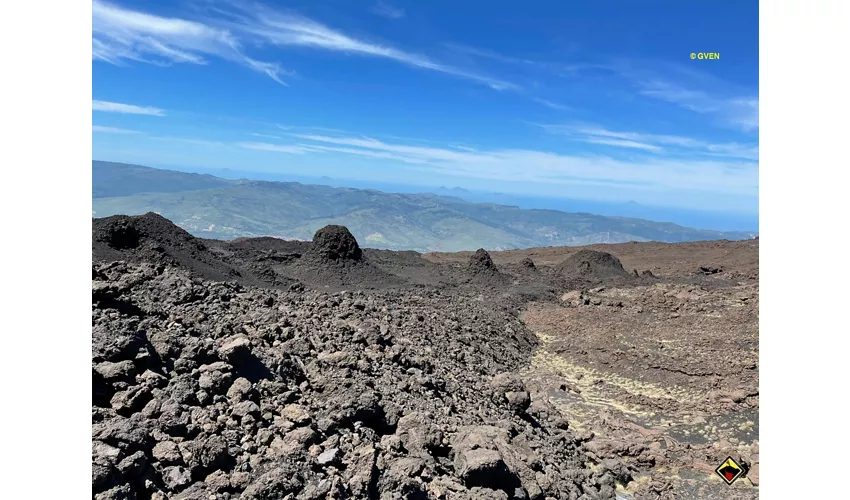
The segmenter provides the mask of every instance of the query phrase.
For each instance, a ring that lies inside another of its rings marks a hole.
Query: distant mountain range
[[[363,246],[396,250],[437,251],[473,250],[480,247],[493,250],[546,246],[579,245],[649,240],[675,242],[721,239],[745,239],[755,237],[756,233],[703,230],[640,219],[534,209],[488,203],[472,203],[457,197],[460,189],[439,189],[439,194],[397,194],[378,191],[296,183],[225,179],[213,176],[101,161],[92,161],[92,216],[101,217],[118,214],[134,215],[149,212],[159,213],[193,234],[201,237],[229,239],[238,237],[271,236],[287,239],[310,239],[316,230],[328,224],[346,225]]]

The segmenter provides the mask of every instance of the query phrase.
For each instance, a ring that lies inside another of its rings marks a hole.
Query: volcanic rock
[[[183,262],[156,264],[144,260],[145,231],[141,242],[123,262],[93,261],[92,348],[92,492],[94,498],[286,498],[422,498],[441,495],[462,498],[577,498],[591,489],[564,472],[582,468],[587,458],[566,429],[529,414],[538,411],[556,413],[546,398],[532,398],[517,372],[527,365],[539,342],[511,309],[480,299],[482,282],[468,283],[468,270],[457,270],[460,290],[439,286],[335,291],[265,287],[205,279],[194,271],[202,264]],[[306,270],[304,276],[314,280],[319,268],[352,278],[386,279],[378,265],[396,257],[379,253],[363,255],[350,233],[329,229],[303,257],[279,265]],[[469,267],[491,273],[484,286],[501,278],[486,251],[480,250]],[[417,255],[399,256],[414,269],[432,270]],[[345,267],[331,265],[335,260],[353,264]]]
[[[482,248],[478,248],[469,258],[467,268],[474,273],[483,272],[495,272],[497,269],[488,252]]]
[[[192,483],[191,473],[185,468],[181,466],[171,466],[163,469],[162,476],[163,482],[168,489],[174,491],[179,490]]]
[[[231,265],[212,253],[204,243],[159,214],[150,212],[143,215],[135,216],[118,215],[92,220],[92,246],[93,260],[143,262],[152,263],[158,266],[168,265],[187,269],[197,276],[216,281],[229,281],[242,275]]]
[[[152,452],[152,456],[159,462],[166,465],[177,465],[182,464],[182,456],[176,443],[172,441],[161,441],[154,446]]]
[[[336,461],[338,457],[339,453],[339,448],[331,448],[321,453],[317,458],[317,463],[320,465],[327,465],[332,463]]]
[[[362,257],[362,252],[355,238],[345,226],[337,225],[328,225],[318,230],[314,235],[310,249],[307,255],[313,259],[335,261],[359,261]]]
[[[582,249],[569,257],[555,267],[556,271],[563,275],[574,277],[593,278],[598,279],[629,275],[618,258],[610,253],[586,249]]]

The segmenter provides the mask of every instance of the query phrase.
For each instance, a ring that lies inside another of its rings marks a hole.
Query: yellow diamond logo
[[[719,466],[714,470],[729,486],[738,479],[746,474],[746,468],[740,464],[731,457],[727,457],[727,459]]]

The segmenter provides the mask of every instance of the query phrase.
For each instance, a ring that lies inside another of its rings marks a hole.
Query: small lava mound
[[[466,268],[467,275],[470,276],[468,283],[475,287],[491,287],[502,288],[510,284],[510,278],[506,275],[499,271],[488,252],[481,248],[474,252],[469,258]]]
[[[520,266],[523,268],[528,269],[536,269],[536,266],[532,259],[528,257],[526,257],[520,262]]]
[[[624,268],[620,260],[615,256],[609,253],[592,250],[583,249],[572,255],[556,266],[556,271],[562,275],[579,277],[592,278],[628,277],[629,273]]]
[[[113,222],[105,227],[97,228],[101,230],[96,232],[95,239],[105,243],[111,247],[117,249],[129,249],[138,247],[142,236],[138,228],[132,222],[132,220],[120,219]]]
[[[159,214],[151,212],[142,215],[134,216],[118,215],[92,220],[92,261],[111,261],[124,260],[132,262],[145,262],[182,267],[191,271],[197,276],[216,281],[227,281],[239,279],[242,275],[235,267],[215,256],[202,241]]]
[[[478,274],[483,272],[488,273],[499,273],[489,253],[481,247],[475,253],[470,256],[467,267],[473,273]]]
[[[93,220],[92,226],[93,240],[99,242],[104,243],[110,247],[119,250],[124,250],[138,248],[147,240],[153,240],[165,244],[199,244],[194,242],[195,238],[187,232],[159,214],[150,212],[143,215],[135,216],[118,215]]]
[[[362,252],[356,239],[345,226],[337,225],[328,225],[318,230],[314,235],[311,247],[307,254],[308,257],[315,260],[341,262],[356,262],[362,260]]]
[[[356,239],[344,225],[329,225],[318,230],[315,234],[309,250],[300,258],[288,265],[279,268],[282,274],[310,285],[325,288],[345,288],[356,285],[365,289],[375,289],[405,285],[405,280],[382,269],[365,257]]]

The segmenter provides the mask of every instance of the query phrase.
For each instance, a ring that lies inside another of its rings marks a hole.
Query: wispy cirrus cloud
[[[727,102],[727,108],[728,118],[732,123],[736,124],[745,131],[757,130],[759,127],[759,99],[756,97],[733,99]]]
[[[356,147],[368,151],[381,151],[399,154],[406,161],[419,163],[424,160],[459,161],[470,157],[467,153],[447,149],[413,145],[391,144],[368,137],[337,137],[309,134],[291,134],[293,137],[310,141]]]
[[[548,100],[540,98],[534,98],[533,100],[538,103],[552,109],[560,111],[569,111],[574,109],[568,106]]]
[[[155,116],[165,116],[165,111],[158,108],[147,106],[140,106],[128,104],[96,100],[92,100],[92,110],[95,111],[119,113],[128,114],[135,114]]]
[[[598,78],[605,75],[625,79],[639,95],[672,103],[691,111],[716,117],[721,124],[747,132],[758,130],[758,103],[757,90],[741,88],[705,72],[677,64],[619,59],[601,62],[538,60],[504,54],[488,49],[447,42],[444,46],[455,53],[541,71],[566,78],[579,79],[591,74]],[[535,102],[554,109],[560,109],[560,104],[534,97]]]
[[[228,30],[195,21],[177,18],[163,17],[129,9],[100,0],[94,0],[92,4],[92,59],[118,65],[131,61],[165,66],[173,64],[208,64],[208,57],[215,57],[238,63],[268,76],[279,83],[285,84],[281,77],[287,74],[277,63],[256,60],[244,54],[240,40]]]
[[[107,126],[92,125],[92,133],[100,133],[123,134],[138,134],[142,132],[134,130],[120,128]]]
[[[728,124],[735,126],[746,132],[758,129],[758,99],[754,97],[729,97],[714,95],[707,91],[688,89],[678,84],[656,79],[651,80],[642,80],[637,82],[640,94],[673,103],[697,113],[717,115]]]
[[[307,134],[291,134],[299,143],[287,145],[253,143],[240,145],[247,148],[301,154],[306,151],[313,154],[334,153],[389,160],[406,164],[413,169],[443,175],[516,182],[534,182],[552,184],[581,184],[606,185],[655,190],[692,189],[749,196],[757,195],[758,185],[758,167],[756,162],[737,160],[690,159],[686,160],[655,156],[626,161],[606,156],[566,155],[543,151],[518,149],[476,150],[461,150],[449,147],[431,147],[384,141],[368,137],[338,136]]]
[[[236,146],[246,149],[294,154],[303,154],[309,151],[309,149],[298,145],[281,145],[258,142],[237,142]]]
[[[193,146],[200,146],[206,148],[233,148],[230,143],[221,141],[188,137],[164,136],[152,136],[151,139],[159,141],[183,144]]]
[[[371,8],[371,12],[376,15],[390,19],[397,19],[401,18],[405,16],[405,11],[399,8],[393,6],[385,2],[379,1]]]
[[[662,148],[658,146],[626,139],[622,139],[599,137],[590,136],[580,139],[584,142],[594,144],[619,147],[646,150],[644,151],[658,152],[662,151]]]
[[[264,42],[283,47],[299,46],[334,52],[348,53],[390,60],[413,67],[442,73],[482,84],[496,90],[521,90],[519,85],[472,71],[441,63],[423,55],[401,49],[388,44],[371,41],[347,35],[321,23],[300,15],[277,11],[264,6],[253,5],[242,13],[251,21],[230,24],[234,31],[246,33]]]
[[[249,136],[250,135],[263,138],[280,140],[282,138],[279,136],[270,134],[258,133],[249,133]]]
[[[612,131],[596,125],[581,124],[577,125],[551,125],[543,124],[538,126],[551,133],[561,135],[581,142],[648,151],[659,153],[673,153],[686,152],[690,154],[735,158],[754,161],[758,161],[759,149],[757,144],[737,143],[714,143],[683,136],[617,131]]]
[[[504,63],[513,64],[520,64],[532,66],[547,66],[548,63],[525,58],[506,55],[489,49],[462,44],[454,43],[444,43],[443,46],[454,52],[480,58],[488,59]]]
[[[262,4],[237,1],[221,4],[214,2],[203,21],[158,16],[126,8],[100,0],[93,1],[92,59],[119,65],[130,61],[166,66],[173,64],[208,64],[211,57],[234,62],[266,75],[281,84],[287,85],[283,78],[294,73],[283,69],[277,62],[262,61],[248,55],[247,46],[305,47],[325,51],[346,53],[390,60],[412,67],[441,73],[481,84],[500,91],[521,90],[520,86],[514,83],[470,70],[442,63],[425,55],[401,49],[388,43],[382,43],[348,35],[310,18],[289,12],[276,10]]]
[[[672,103],[690,111],[715,117],[719,124],[746,132],[758,131],[758,101],[757,89],[748,89],[732,84],[709,73],[682,66],[678,64],[654,64],[625,61],[618,61],[607,68],[629,81],[640,95]]]
[[[338,146],[308,145],[311,150],[315,152],[332,152],[377,159],[391,160],[411,164],[426,164],[427,161],[417,157],[408,155],[404,155],[388,151],[365,148],[355,148]]]

